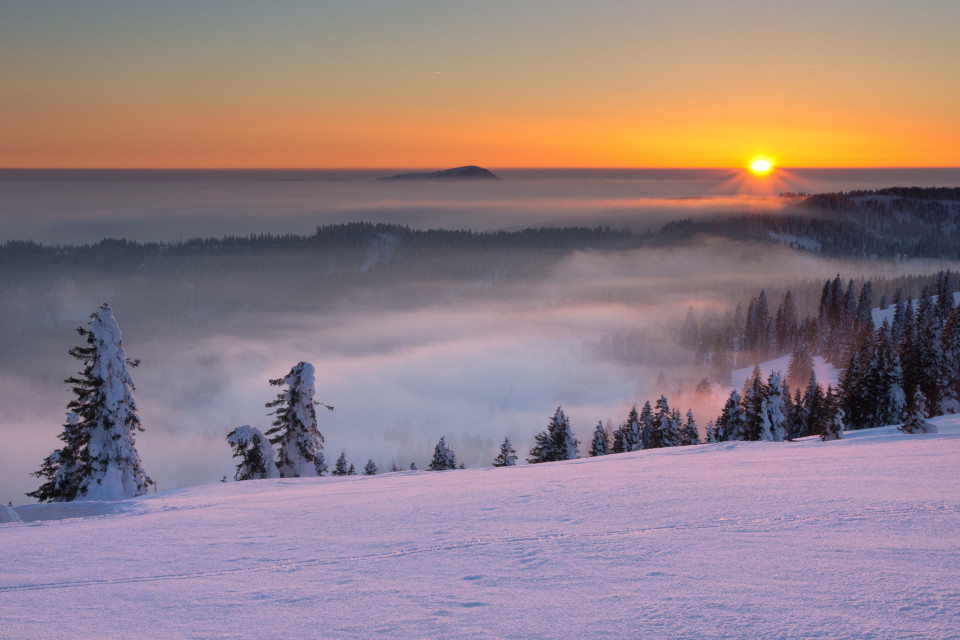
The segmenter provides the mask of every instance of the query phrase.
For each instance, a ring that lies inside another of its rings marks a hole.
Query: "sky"
[[[357,0],[334,2],[225,0],[145,2],[110,0],[0,0],[0,167],[7,168],[440,168],[472,163],[492,167],[741,167],[760,154],[788,167],[960,166],[960,41],[953,32],[960,21],[960,4],[952,0],[815,0],[772,2],[756,0],[593,1]]]

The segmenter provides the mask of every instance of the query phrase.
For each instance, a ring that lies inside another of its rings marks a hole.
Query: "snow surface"
[[[775,241],[781,242],[789,245],[799,247],[813,253],[819,253],[822,247],[821,243],[811,238],[787,234],[781,234],[770,231],[768,236]]]
[[[16,523],[22,521],[18,513],[6,505],[0,504],[0,523]]]
[[[558,463],[439,472],[404,472],[368,477],[278,479],[217,484],[111,503],[96,502],[18,507],[25,523],[0,525],[0,638],[302,638],[853,638],[960,638],[960,416],[935,418],[940,434],[903,436],[892,427],[849,433],[840,441],[736,442],[652,450]]]
[[[836,367],[820,356],[813,356],[814,370],[818,383],[825,389],[828,385],[837,386],[839,378],[839,372]],[[786,354],[776,359],[759,363],[764,383],[773,371],[782,373],[784,378],[787,375],[792,354]],[[724,387],[726,396],[734,389],[742,390],[748,377],[753,375],[754,365],[735,370],[731,374],[731,380],[732,386]],[[791,389],[791,394],[795,390]]]
[[[872,309],[872,318],[874,327],[879,328],[885,319],[892,324],[894,315],[896,310],[896,306],[892,302],[888,302],[887,309],[882,309],[876,308]],[[960,305],[960,291],[954,294],[954,306]],[[915,311],[920,299],[913,299],[909,301],[913,304]],[[938,298],[937,294],[930,297],[935,302]]]

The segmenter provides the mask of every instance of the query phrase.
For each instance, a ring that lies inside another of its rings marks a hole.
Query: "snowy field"
[[[904,436],[891,427],[853,433],[838,442],[728,443],[656,450],[562,463],[443,472],[406,472],[370,477],[272,480],[210,485],[120,502],[22,506],[15,510],[25,523],[0,524],[0,638],[726,638],[937,639],[960,637],[960,416],[936,418],[939,434]]]

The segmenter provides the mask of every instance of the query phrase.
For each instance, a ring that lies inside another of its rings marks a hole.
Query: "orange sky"
[[[0,19],[0,167],[130,167],[265,168],[444,167],[472,163],[492,167],[731,167],[764,153],[783,166],[960,166],[960,86],[957,81],[960,40],[951,33],[960,20],[960,3],[929,1],[912,4],[863,0],[768,4],[744,0],[719,5],[701,0],[631,4],[606,0],[587,5],[567,0],[542,3],[431,1],[316,3],[287,0],[270,5],[216,0],[203,4],[174,2],[143,6],[111,1],[13,3]]]

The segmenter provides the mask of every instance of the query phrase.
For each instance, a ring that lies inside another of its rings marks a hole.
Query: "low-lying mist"
[[[357,268],[344,269],[284,253],[213,255],[167,268],[144,262],[108,273],[66,269],[2,280],[4,330],[0,342],[0,497],[20,504],[39,482],[29,475],[56,446],[71,395],[63,380],[79,370],[66,351],[79,341],[75,331],[102,302],[110,302],[123,331],[128,355],[143,361],[132,373],[144,431],[136,440],[146,471],[164,491],[233,476],[233,464],[224,436],[237,425],[270,426],[265,404],[276,396],[267,379],[281,377],[301,359],[316,365],[318,398],[337,409],[318,413],[329,463],[343,450],[359,470],[370,457],[385,471],[393,464],[425,468],[437,440],[443,435],[466,466],[489,466],[503,438],[509,436],[522,458],[559,403],[563,405],[584,452],[597,421],[620,424],[631,406],[666,394],[681,411],[693,407],[701,429],[718,411],[724,391],[695,397],[695,383],[706,374],[690,349],[678,346],[677,333],[688,310],[726,314],[760,289],[821,280],[841,272],[845,278],[922,271],[924,266],[827,260],[778,245],[749,244],[713,238],[673,247],[614,250],[498,252],[453,248],[400,263],[392,251],[389,237],[358,249]],[[550,189],[550,197],[521,198],[500,184],[497,200],[455,196],[455,185],[405,199],[401,216],[398,205],[341,200],[339,211],[328,202],[274,216],[256,199],[243,205],[243,188],[225,199],[220,185],[222,215],[203,203],[195,219],[186,205],[171,211],[163,199],[132,204],[129,195],[102,194],[103,216],[88,208],[35,221],[10,217],[9,198],[5,196],[5,234],[53,242],[82,242],[126,234],[147,241],[259,231],[311,232],[316,225],[381,213],[376,219],[438,227],[488,229],[542,224],[584,224],[604,217],[644,230],[668,219],[720,213],[749,202],[743,197],[664,201],[645,209],[642,193],[630,201],[614,187],[591,184]],[[643,336],[639,356],[614,357],[592,347],[606,336],[627,333]],[[778,207],[776,200],[756,200],[756,207]],[[231,226],[248,216],[250,228]],[[125,206],[140,212],[125,217]],[[140,215],[153,206],[156,216]]]

